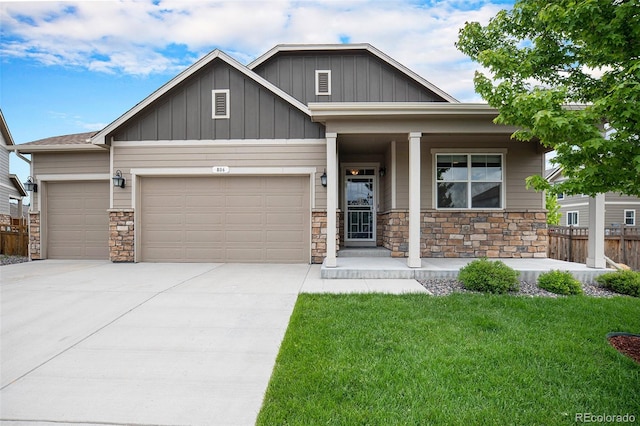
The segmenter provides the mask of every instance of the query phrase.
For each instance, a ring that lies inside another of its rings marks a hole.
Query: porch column
[[[409,230],[408,253],[408,259],[407,263],[409,267],[414,268],[421,266],[420,251],[420,163],[420,144],[421,132],[411,132],[409,135]]]
[[[326,133],[327,165],[327,223],[325,267],[337,267],[336,252],[336,230],[337,192],[337,182],[338,178],[337,169],[337,133]]]
[[[589,218],[588,249],[586,265],[593,268],[606,268],[604,248],[604,236],[605,214],[605,194],[597,194],[596,197],[589,197]]]

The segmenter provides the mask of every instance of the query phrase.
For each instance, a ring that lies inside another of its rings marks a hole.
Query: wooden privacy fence
[[[581,263],[585,263],[587,257],[589,228],[583,227],[549,226],[549,234],[548,257],[555,259]],[[634,227],[606,227],[605,232],[605,255],[616,262],[625,264],[635,270],[640,270],[640,228]]]
[[[28,230],[28,226],[26,220],[20,219],[12,219],[11,225],[0,225],[0,254],[26,256],[28,255],[28,243],[29,239]]]

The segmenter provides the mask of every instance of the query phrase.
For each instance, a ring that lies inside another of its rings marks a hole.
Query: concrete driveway
[[[5,425],[33,422],[163,425],[254,424],[285,331],[298,293],[311,269],[309,265],[198,264],[114,264],[107,262],[41,261],[0,267],[1,325],[1,373],[0,418]]]

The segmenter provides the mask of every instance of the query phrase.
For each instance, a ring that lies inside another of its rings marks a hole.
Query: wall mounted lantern
[[[384,177],[386,173],[386,168],[383,167],[379,169],[379,175],[380,177]]]
[[[118,169],[112,179],[114,187],[126,188],[125,187],[125,179],[126,178],[122,177],[122,172]]]
[[[32,176],[29,176],[26,182],[23,183],[24,186],[26,190],[27,191],[31,192],[29,191],[37,192],[37,184],[33,182],[33,180]]]
[[[322,186],[325,187],[327,186],[327,179],[326,168],[320,178]]]

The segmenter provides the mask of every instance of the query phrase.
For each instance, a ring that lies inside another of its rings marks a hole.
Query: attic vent
[[[316,95],[331,95],[331,70],[316,70]]]
[[[212,119],[228,119],[230,115],[229,112],[229,92],[228,88],[223,90],[212,90]]]

